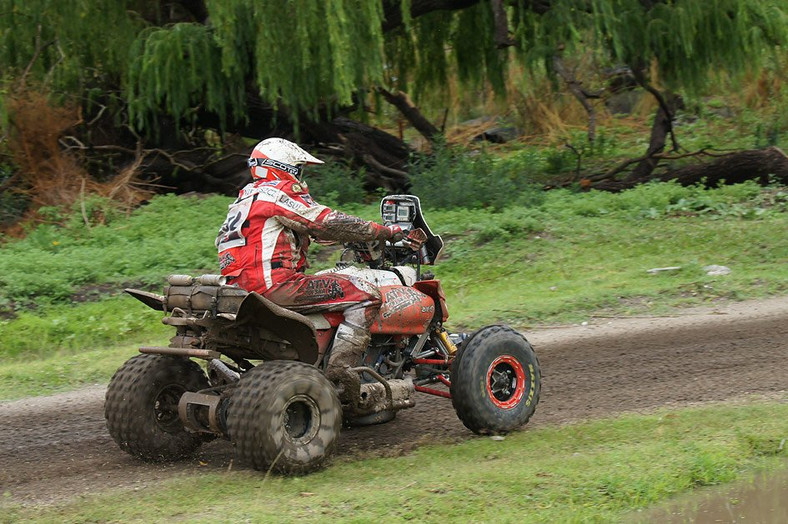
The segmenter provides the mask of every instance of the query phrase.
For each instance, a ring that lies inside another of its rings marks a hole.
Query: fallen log
[[[741,151],[722,156],[711,162],[703,164],[689,165],[667,171],[658,178],[662,180],[675,180],[683,185],[693,185],[701,182],[708,187],[715,187],[722,184],[734,184],[743,182],[747,180],[755,180],[764,186],[774,180],[788,185],[788,156],[779,148],[773,146],[763,149]]]
[[[622,180],[618,180],[604,176],[598,178],[591,176],[585,179],[584,188],[615,192],[622,191],[653,180],[664,181],[674,180],[684,186],[700,184],[706,187],[715,187],[739,183],[752,179],[762,185],[777,182],[788,185],[788,156],[779,148],[772,146],[764,149],[746,150],[723,154],[703,151],[687,155],[679,155],[673,158],[667,155],[655,155],[654,158],[662,162],[693,156],[697,157],[701,156],[714,157],[712,161],[676,167],[669,166],[659,173],[654,173],[647,177],[629,177]]]

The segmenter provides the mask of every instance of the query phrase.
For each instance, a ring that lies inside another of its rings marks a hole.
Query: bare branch
[[[7,190],[12,186],[20,179],[22,174],[21,170],[17,170],[15,173],[0,184],[0,194],[4,193]]]
[[[38,24],[35,42],[35,49],[31,59],[20,77],[19,82],[20,85],[24,85],[26,80],[27,76],[35,63],[46,48],[55,43],[55,39],[43,44],[41,42],[42,25]]]
[[[55,40],[54,43],[55,44],[59,54],[59,58],[50,68],[46,75],[45,83],[49,83],[53,75],[55,70],[60,63],[62,63],[66,56],[58,40]]]
[[[87,146],[75,137],[68,135],[59,140],[66,150],[79,150],[116,151],[144,159],[150,156],[159,155],[167,159],[169,163],[176,167],[179,167],[189,172],[194,172],[200,170],[206,166],[198,165],[191,162],[187,163],[178,160],[177,156],[182,155],[186,155],[203,151],[212,151],[212,149],[207,147],[202,147],[171,152],[158,148],[145,149],[141,147],[142,141],[138,140],[136,149],[111,144],[107,145]],[[72,142],[76,145],[66,145],[68,141]],[[238,153],[229,156],[241,156]]]
[[[562,58],[563,48],[559,48],[557,52],[553,57],[553,67],[555,71],[566,83],[569,89],[575,97],[581,104],[588,115],[589,122],[588,131],[588,139],[589,143],[593,144],[595,140],[596,114],[595,109],[588,99],[589,98],[582,86],[581,82],[577,80],[573,73],[569,72],[564,65]]]
[[[95,124],[103,115],[103,114],[107,108],[107,106],[102,104],[101,108],[95,117],[89,121],[86,125],[89,127]]]
[[[408,175],[406,172],[385,166],[379,162],[371,155],[363,155],[363,160],[385,174],[401,179],[408,180]]]
[[[569,142],[565,142],[564,146],[569,149],[575,154],[577,159],[576,164],[575,177],[579,177],[582,164],[582,152],[580,151],[571,144]]]
[[[426,119],[405,93],[400,91],[396,93],[392,93],[378,86],[377,90],[387,101],[396,107],[402,114],[428,141],[433,142],[435,138],[440,132],[430,121]]]

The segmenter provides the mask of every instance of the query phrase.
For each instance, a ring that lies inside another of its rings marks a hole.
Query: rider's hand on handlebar
[[[400,226],[396,225],[389,225],[391,226],[386,226],[389,230],[390,235],[389,239],[392,243],[397,242],[404,239],[407,235],[407,231],[403,230]]]
[[[414,251],[418,251],[427,239],[427,235],[419,228],[408,231],[403,229],[397,225],[387,226],[391,235],[389,240],[392,244],[400,241],[409,247]]]

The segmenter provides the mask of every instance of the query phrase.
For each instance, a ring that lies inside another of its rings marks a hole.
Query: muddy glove
[[[403,243],[407,245],[414,251],[419,251],[427,239],[427,236],[422,229],[418,228],[417,229],[411,230],[403,240]]]
[[[406,237],[407,232],[403,230],[400,226],[396,225],[387,226],[389,231],[390,235],[388,239],[392,243],[400,241]]]

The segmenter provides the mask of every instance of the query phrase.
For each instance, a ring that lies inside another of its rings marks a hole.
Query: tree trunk
[[[394,191],[405,191],[410,185],[407,170],[411,152],[407,145],[396,137],[379,129],[340,116],[329,123],[315,124],[309,128],[319,129],[324,137],[335,137],[326,144],[339,151],[353,165],[366,167],[366,183],[369,188],[382,187]]]
[[[659,108],[654,119],[651,132],[649,145],[644,159],[633,169],[628,178],[637,181],[649,178],[660,161],[653,156],[664,151],[668,135],[673,133],[673,116],[680,101],[679,97],[669,93],[664,99],[660,93],[655,94],[653,88],[648,90],[660,101]],[[675,138],[674,139],[674,150],[676,149]]]
[[[435,138],[440,132],[419,110],[405,93],[400,91],[394,94],[380,87],[376,89],[386,100],[397,108],[401,113],[430,143],[434,142]]]
[[[587,135],[589,144],[593,145],[595,141],[596,119],[596,112],[592,103],[588,100],[592,97],[582,87],[582,83],[578,81],[574,74],[566,69],[562,58],[563,48],[559,48],[557,52],[553,57],[553,67],[556,73],[564,80],[573,96],[580,102],[587,114],[589,123]]]

